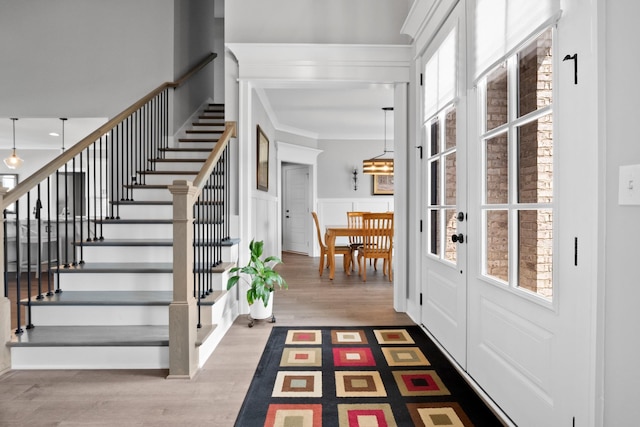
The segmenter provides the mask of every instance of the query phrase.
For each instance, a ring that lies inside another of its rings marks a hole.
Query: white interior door
[[[310,237],[309,233],[311,216],[309,206],[310,195],[309,194],[309,166],[305,165],[288,165],[283,167],[283,213],[282,218],[283,222],[282,226],[283,234],[283,250],[288,251],[308,254],[310,247]]]
[[[467,288],[466,199],[466,138],[460,136],[466,135],[466,119],[465,97],[456,94],[465,93],[463,80],[457,58],[463,57],[464,43],[463,8],[458,6],[452,13],[427,52],[423,56],[423,153],[422,169],[424,194],[423,203],[422,297],[421,322],[462,367],[466,366]]]

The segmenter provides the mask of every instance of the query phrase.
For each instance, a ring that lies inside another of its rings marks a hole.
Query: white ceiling
[[[268,88],[258,89],[259,94],[277,129],[288,131],[323,140],[383,140],[385,136],[385,114],[382,107],[393,107],[393,86],[385,84],[368,84],[364,85],[344,84],[323,85],[287,88]],[[387,112],[387,140],[393,140],[393,112]]]
[[[62,121],[58,118],[18,118],[15,124],[15,141],[17,151],[23,150],[40,149],[58,149],[62,147]],[[65,132],[65,147],[69,147],[78,142],[106,122],[106,118],[68,118],[64,124]],[[13,144],[13,137],[12,120],[9,118],[0,118],[0,151],[10,150]],[[55,131],[60,136],[52,136],[48,134]]]

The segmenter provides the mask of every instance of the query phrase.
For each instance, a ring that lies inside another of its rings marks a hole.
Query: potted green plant
[[[275,321],[272,312],[273,299],[270,297],[276,286],[287,289],[288,285],[282,276],[272,268],[278,264],[282,263],[281,259],[275,256],[271,256],[261,259],[264,245],[264,241],[256,241],[252,240],[249,245],[250,253],[250,261],[243,267],[235,267],[230,270],[230,274],[234,274],[228,279],[227,286],[227,291],[238,283],[241,277],[249,286],[246,295],[248,304],[251,306],[251,319],[265,319],[272,316],[272,321]],[[263,301],[264,309],[258,304],[253,304],[259,300]],[[250,281],[240,274],[245,274],[250,277]]]

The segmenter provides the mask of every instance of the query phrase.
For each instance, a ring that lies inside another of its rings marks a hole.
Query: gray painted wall
[[[0,9],[0,68],[2,75],[0,82],[0,117],[96,117],[113,116],[163,82],[173,78],[173,0],[112,0],[107,2],[98,0],[29,0],[15,1],[3,0]]]
[[[372,141],[366,140],[350,141],[320,140],[317,148],[324,151],[318,157],[318,198],[361,198],[372,197],[372,177],[362,173],[362,161],[382,154],[384,145],[383,141]],[[358,167],[358,190],[353,190],[352,174],[354,167]],[[393,198],[390,196],[374,196],[378,198]],[[389,153],[386,157],[391,157],[393,153]]]
[[[640,373],[637,358],[640,346],[637,334],[640,317],[638,306],[640,299],[640,251],[638,247],[640,240],[640,206],[619,206],[618,201],[618,172],[621,165],[640,164],[640,145],[635,125],[640,115],[640,108],[636,100],[640,97],[640,89],[636,83],[640,60],[629,48],[629,42],[640,38],[640,29],[637,24],[637,18],[640,14],[640,4],[632,1],[606,2],[606,49],[607,55],[604,68],[606,73],[606,135],[603,143],[606,153],[605,248],[605,333],[604,356],[605,360],[604,383],[604,426],[636,424],[640,416],[640,407],[637,402]]]
[[[214,19],[214,0],[200,0],[196,2],[187,0],[111,0],[107,2],[99,0],[30,0],[14,1],[2,0],[0,6],[0,59],[0,117],[112,117],[164,82],[174,80],[207,54],[214,51],[214,36],[221,33],[221,20]],[[213,97],[213,79],[214,69],[211,65],[188,84],[175,92],[175,113],[173,123],[178,127],[205,99]],[[223,57],[220,43],[218,55]]]

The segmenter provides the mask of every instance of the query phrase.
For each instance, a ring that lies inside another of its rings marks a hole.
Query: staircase
[[[53,274],[61,292],[32,301],[30,322],[34,327],[14,336],[10,346],[13,369],[167,369],[169,365],[169,308],[173,295],[173,217],[172,195],[167,187],[175,180],[183,179],[193,181],[224,129],[224,106],[209,103],[174,146],[162,149],[163,156],[148,160],[155,167],[137,172],[136,183],[125,185],[123,200],[112,201],[114,217],[94,221],[99,237],[73,242],[74,250],[81,262],[73,266],[56,268]],[[227,271],[234,264],[226,262],[216,266],[211,285],[212,291],[200,299],[200,316],[197,341],[200,365],[204,363],[233,321],[234,305],[226,290]],[[232,239],[223,242],[222,260],[237,261],[237,241]]]

